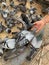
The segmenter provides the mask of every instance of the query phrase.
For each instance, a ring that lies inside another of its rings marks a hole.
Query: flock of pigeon
[[[26,58],[27,60],[31,60],[32,55],[34,58],[35,54],[40,47],[42,43],[42,40],[43,32],[39,32],[41,33],[37,36],[35,35],[36,33],[35,34],[36,29],[35,29],[32,31],[30,30],[33,25],[33,23],[42,19],[42,15],[41,14],[39,15],[36,14],[37,9],[35,7],[31,6],[30,5],[30,9],[26,8],[26,6],[27,0],[15,0],[17,1],[21,4],[16,5],[14,4],[14,0],[9,0],[10,4],[9,6],[6,4],[6,0],[0,0],[1,5],[0,8],[0,17],[1,15],[4,20],[5,20],[4,24],[5,22],[6,28],[2,23],[1,21],[0,26],[0,33],[2,33],[4,31],[9,34],[12,33],[13,37],[11,38],[7,38],[9,37],[4,38],[4,40],[0,39],[0,56],[4,58],[3,59],[6,61],[9,60],[12,56],[13,54],[17,56],[18,56],[22,53],[23,53],[26,48],[28,48],[28,45],[31,50],[29,54]],[[16,27],[16,23],[18,26],[21,22],[22,26],[22,28],[17,27],[19,28],[17,29],[20,29],[20,32],[12,32],[11,30],[15,25]],[[16,13],[21,11],[22,12],[20,16],[19,18],[19,16],[15,16],[15,14],[18,14]],[[29,0],[30,4],[32,5],[33,4],[33,0]],[[14,9],[10,11],[9,8],[10,7]],[[29,13],[26,13],[27,12]]]

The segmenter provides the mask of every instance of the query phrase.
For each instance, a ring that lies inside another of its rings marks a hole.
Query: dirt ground
[[[34,58],[36,59],[32,59],[31,61],[28,62],[26,59],[22,64],[23,65],[49,65],[49,45],[45,47],[41,50],[41,53],[37,54],[38,55]],[[48,23],[45,27],[43,39],[43,43],[49,43],[49,25]],[[0,65],[18,65],[16,59],[13,60],[11,64],[10,62],[12,61],[9,61],[5,62],[4,60],[0,58]],[[38,4],[35,3],[33,4],[32,5],[37,8],[37,14],[41,14],[41,6]],[[13,36],[10,34],[8,34],[4,32],[0,34],[0,38],[4,39],[6,36],[9,36],[9,38]],[[18,27],[15,27],[11,30],[14,31],[20,31],[16,28]],[[0,16],[0,22],[3,21],[3,23],[5,26],[3,18]],[[29,1],[26,6],[26,7],[30,8],[30,6]],[[7,0],[7,5],[9,5],[9,0]],[[17,4],[19,3],[15,1],[17,0],[14,0],[15,4]],[[22,14],[20,13],[20,11],[18,15]]]

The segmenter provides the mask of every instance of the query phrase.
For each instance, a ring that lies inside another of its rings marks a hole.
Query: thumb
[[[35,25],[38,23],[36,22],[34,23],[32,24]]]

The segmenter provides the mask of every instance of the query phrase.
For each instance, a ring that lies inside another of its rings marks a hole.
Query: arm
[[[47,15],[41,20],[34,23],[34,26],[30,29],[33,30],[35,28],[37,28],[37,31],[35,32],[39,32],[44,26],[45,25],[47,25],[45,24],[49,22],[49,14]]]
[[[44,22],[44,24],[48,23],[49,21],[49,14],[47,15],[40,21]]]

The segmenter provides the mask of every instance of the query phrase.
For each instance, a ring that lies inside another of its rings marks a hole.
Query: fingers
[[[39,29],[35,32],[38,33],[40,30]]]
[[[36,34],[37,33],[41,30],[41,27],[37,28]]]
[[[34,26],[31,30],[32,30],[36,29],[36,33],[40,31],[40,28]]]
[[[33,24],[33,25],[37,25],[37,22],[36,22],[34,23]]]
[[[40,22],[35,22],[33,27],[32,28],[33,31],[35,27],[37,29],[36,33],[40,31],[43,27],[43,23],[39,21]]]
[[[34,26],[30,29],[33,30],[36,28],[37,31],[35,32],[39,32],[41,28],[39,22],[37,22],[33,23]]]
[[[32,27],[31,30],[33,30],[38,27],[36,25]]]

